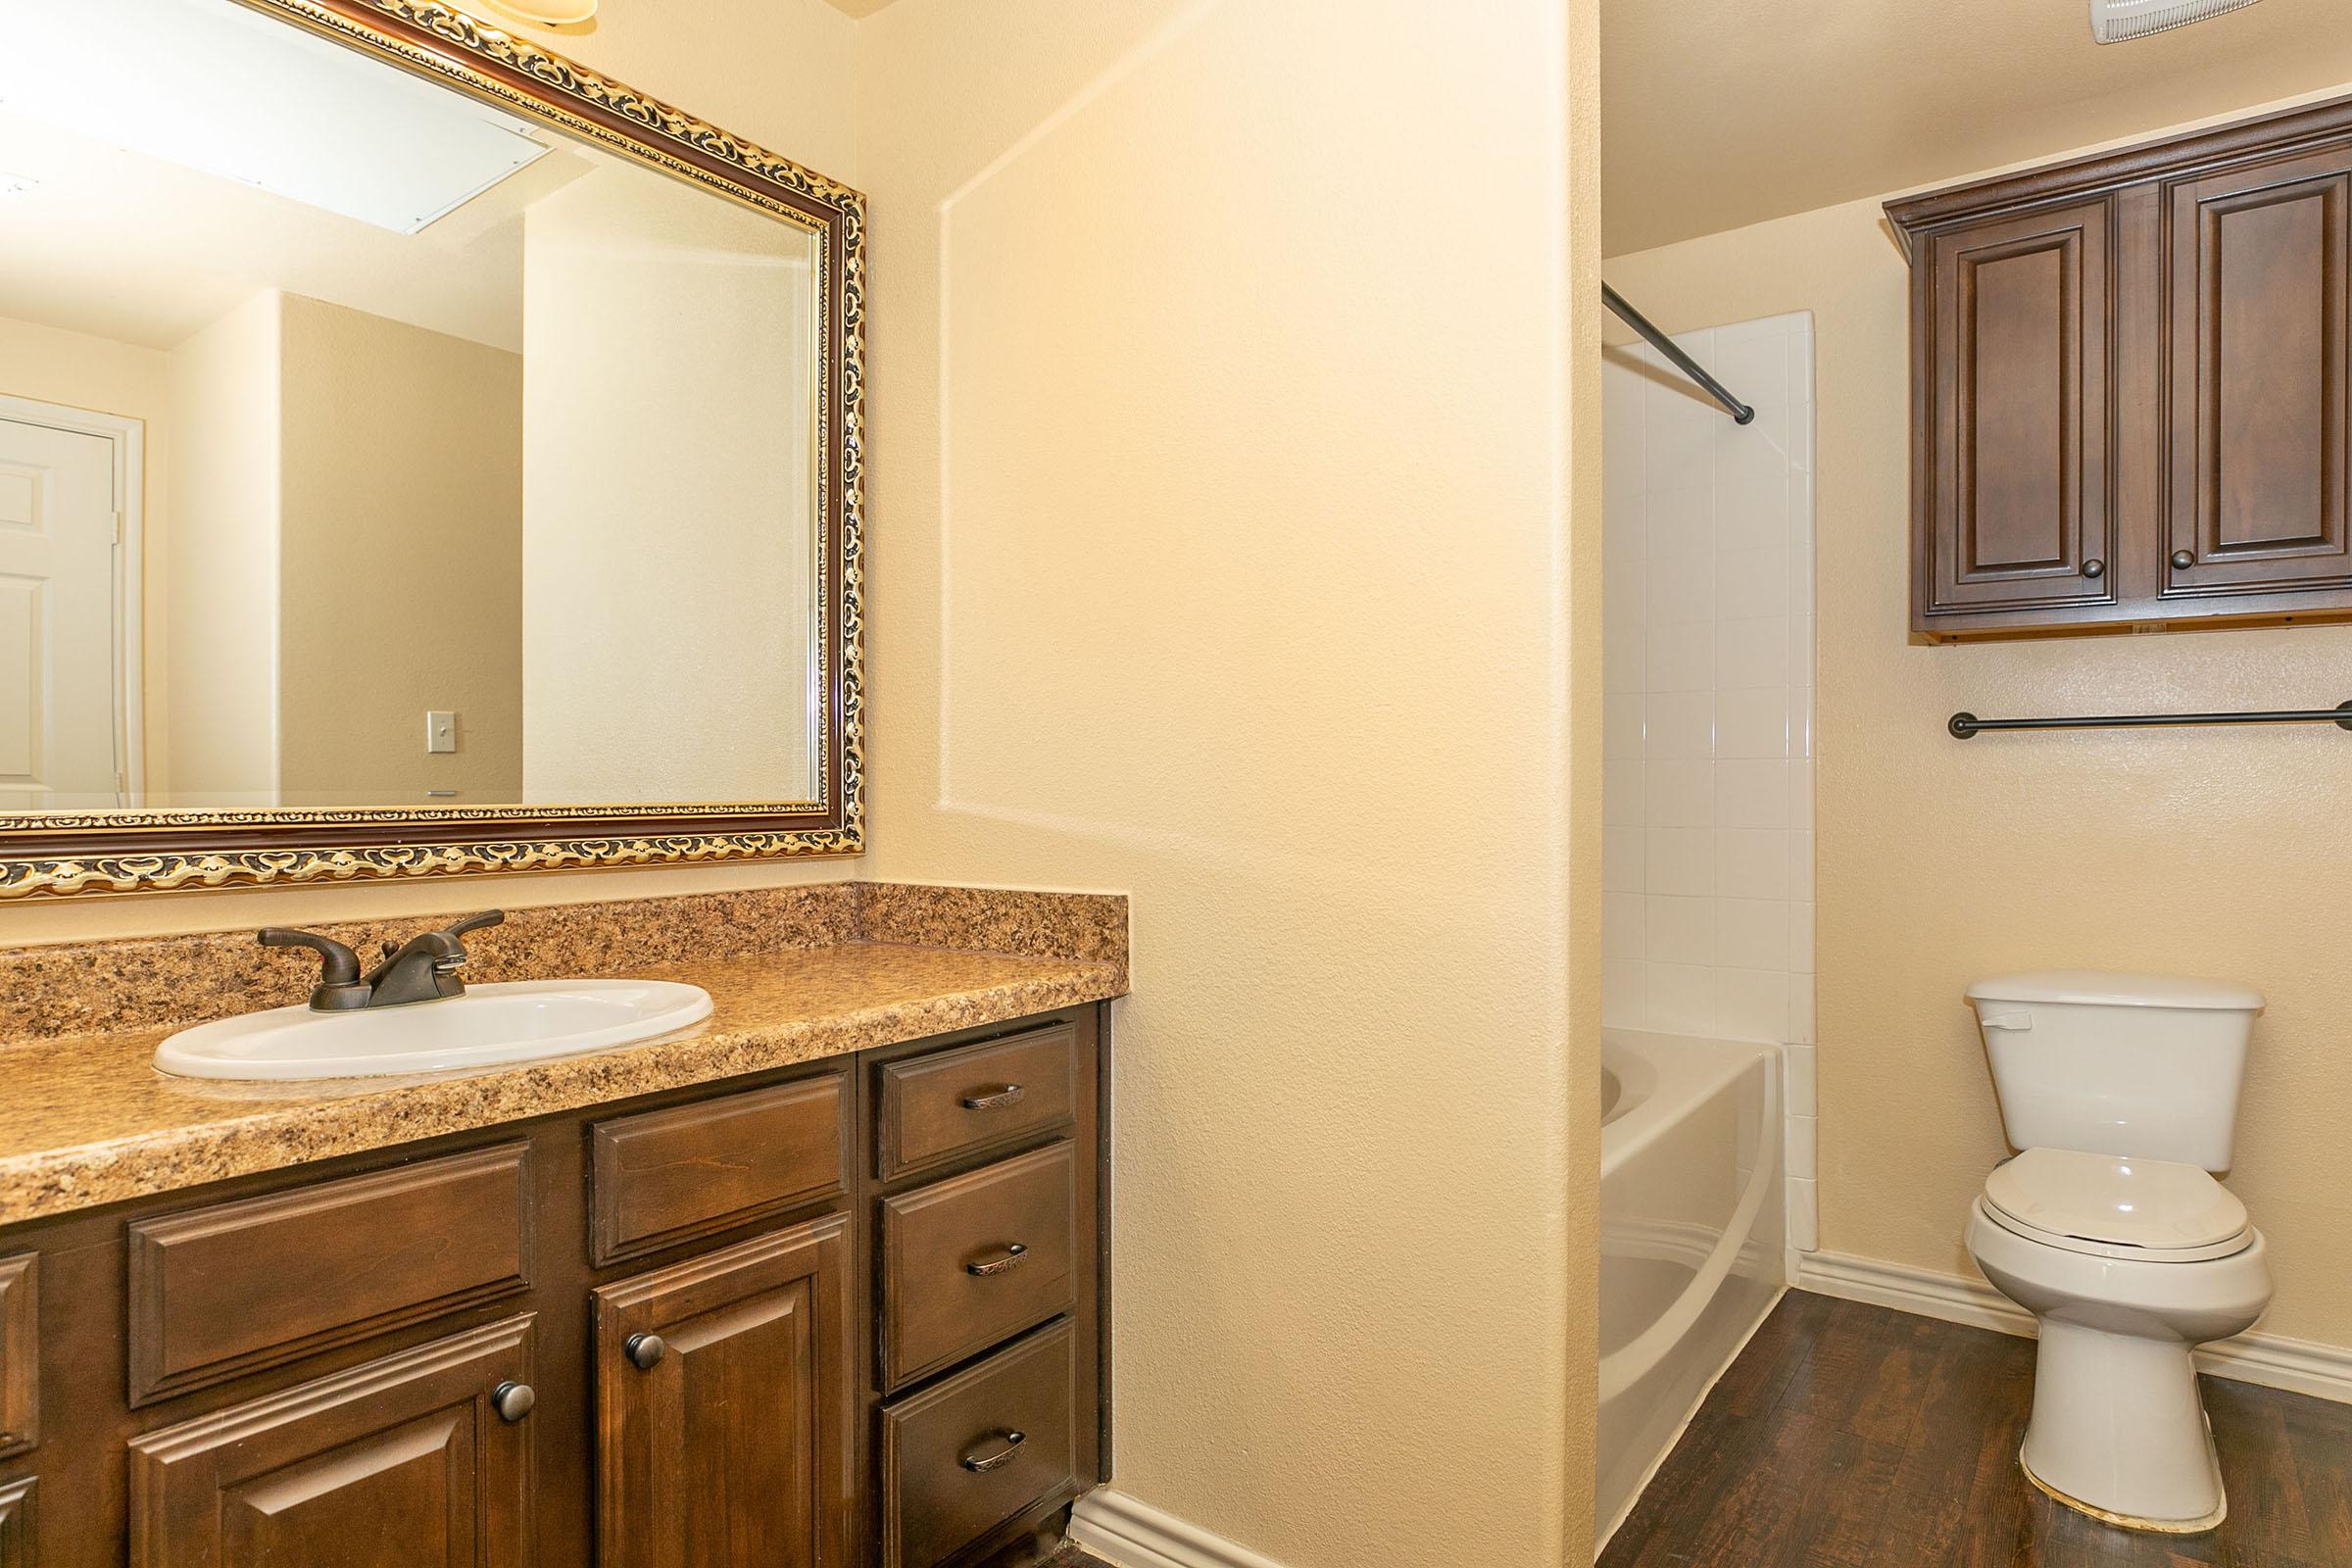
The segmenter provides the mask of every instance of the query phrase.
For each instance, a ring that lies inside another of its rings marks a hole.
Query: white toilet
[[[2033,1416],[2020,1457],[2029,1479],[2061,1502],[2120,1526],[2176,1533],[2206,1531],[2221,1522],[2227,1504],[2190,1355],[2195,1346],[2240,1333],[2256,1322],[2273,1295],[2265,1242],[2241,1203],[2208,1173],[2228,1170],[2248,1037],[2264,999],[2244,986],[2201,980],[2057,971],[1982,981],[1967,992],[1980,1023],[2009,1143],[2022,1152],[1992,1170],[1969,1219],[1967,1247],[1988,1281],[2039,1321]]]

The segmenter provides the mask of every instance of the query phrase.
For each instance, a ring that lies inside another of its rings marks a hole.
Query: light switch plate
[[[459,714],[457,710],[428,710],[426,717],[426,750],[428,754],[455,753],[458,749],[458,732]]]

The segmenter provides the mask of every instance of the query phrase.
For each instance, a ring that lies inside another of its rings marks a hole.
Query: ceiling
[[[2342,0],[2271,0],[2135,42],[2096,46],[2082,0],[1602,0],[1603,252],[1620,255],[1815,208],[1923,185],[2352,82],[2352,34]]]

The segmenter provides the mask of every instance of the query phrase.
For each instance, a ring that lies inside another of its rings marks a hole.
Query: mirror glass
[[[813,802],[821,749],[820,236],[808,228],[227,0],[0,0],[0,810]]]

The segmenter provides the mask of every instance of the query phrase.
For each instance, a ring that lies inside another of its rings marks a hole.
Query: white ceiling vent
[[[2095,41],[2104,44],[2127,41],[2249,6],[2256,0],[2089,0]]]

